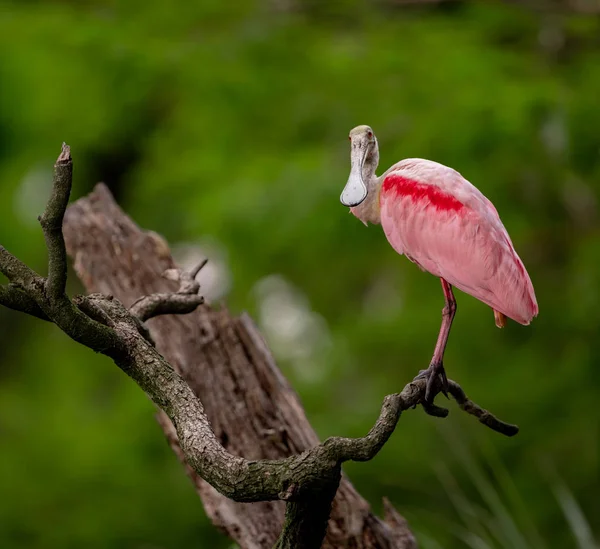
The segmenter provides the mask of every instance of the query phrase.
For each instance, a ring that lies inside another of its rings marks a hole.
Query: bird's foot
[[[426,403],[432,403],[435,396],[440,390],[448,399],[448,381],[443,364],[443,362],[432,362],[426,370],[421,370],[414,380],[421,379],[427,379],[425,398]],[[440,384],[437,388],[436,385],[439,382]]]

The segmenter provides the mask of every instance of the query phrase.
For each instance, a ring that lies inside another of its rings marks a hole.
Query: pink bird
[[[440,278],[445,299],[440,330],[430,366],[416,377],[427,379],[426,400],[430,403],[436,378],[440,377],[442,390],[446,395],[448,384],[443,364],[444,352],[456,310],[456,303],[452,289],[453,285],[493,308],[496,326],[503,327],[507,317],[526,326],[539,312],[532,283],[523,263],[517,254],[493,204],[474,186],[453,169],[432,161],[421,159],[405,159],[395,164],[379,177],[374,174],[380,160],[377,140],[371,128],[363,125],[352,129],[349,136],[351,143],[351,173],[340,198],[342,204],[351,208],[351,212],[364,223],[381,224],[389,242],[394,249],[424,270]]]

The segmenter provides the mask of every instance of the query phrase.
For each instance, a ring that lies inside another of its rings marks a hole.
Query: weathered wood
[[[308,422],[298,397],[278,369],[264,340],[248,315],[234,316],[224,309],[218,311],[204,304],[188,315],[156,317],[147,322],[157,348],[184,378],[202,402],[215,432],[228,451],[249,459],[281,458],[296,454],[318,444],[318,437]],[[87,291],[114,295],[128,307],[141,296],[159,292],[175,292],[177,284],[160,276],[164,271],[175,267],[167,243],[156,233],[141,230],[120,209],[105,186],[100,183],[93,193],[71,205],[67,211],[63,228],[68,252],[74,259],[74,266]],[[405,520],[386,502],[386,521],[379,519],[370,512],[368,503],[361,497],[347,479],[343,478],[334,502],[324,547],[330,549],[346,548],[371,549],[414,548],[417,544]],[[244,549],[264,549],[272,547],[280,533],[284,512],[284,502],[236,503],[220,495],[186,465],[186,471],[191,478],[211,520]],[[161,412],[158,419],[173,450],[183,462],[175,431],[168,418]]]

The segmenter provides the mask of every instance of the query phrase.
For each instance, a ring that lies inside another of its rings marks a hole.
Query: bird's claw
[[[413,379],[427,379],[425,398],[426,403],[432,403],[435,396],[438,392],[442,392],[447,399],[448,397],[449,386],[443,363],[439,362],[431,364],[426,370],[420,370],[418,375]],[[438,380],[438,375],[440,383],[439,388],[435,386]]]

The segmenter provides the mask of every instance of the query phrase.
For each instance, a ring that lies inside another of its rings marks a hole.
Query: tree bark
[[[184,378],[203,404],[216,435],[229,452],[250,459],[277,459],[300,453],[320,443],[308,421],[298,397],[277,367],[264,340],[248,315],[233,316],[225,309],[217,310],[202,304],[195,312],[183,316],[171,315],[151,319],[147,323],[158,350]],[[104,185],[99,184],[92,194],[72,204],[67,210],[63,228],[68,253],[74,258],[75,269],[87,291],[113,295],[128,307],[142,296],[162,292],[175,292],[178,284],[161,276],[166,270],[176,268],[167,244],[157,233],[141,230],[120,209]],[[158,419],[172,448],[184,465],[213,523],[239,544],[242,549],[264,549],[273,547],[282,529],[285,504],[281,500],[248,504],[233,502],[220,494],[186,465],[174,427],[164,413],[159,412]],[[385,501],[385,521],[373,515],[368,504],[357,492],[347,478],[343,477],[333,504],[324,547],[328,549],[413,549],[417,543],[405,520]]]

